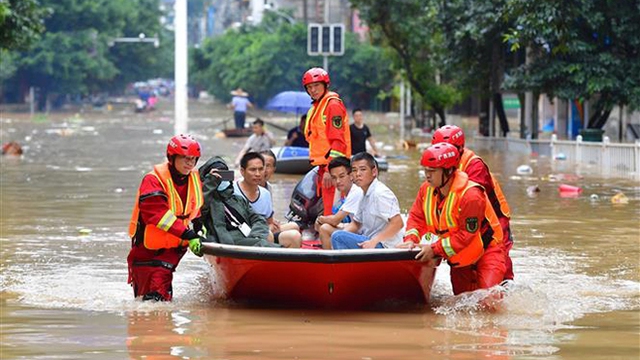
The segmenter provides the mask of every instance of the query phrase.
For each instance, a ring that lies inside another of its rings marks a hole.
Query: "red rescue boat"
[[[209,243],[204,243],[203,248],[206,260],[214,267],[216,287],[222,290],[226,298],[240,302],[313,308],[364,309],[381,305],[406,304],[427,304],[435,274],[435,269],[415,260],[416,251],[404,249],[342,250],[318,250],[247,247]]]

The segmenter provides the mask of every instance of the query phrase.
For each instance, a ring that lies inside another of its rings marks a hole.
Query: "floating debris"
[[[537,197],[538,193],[541,191],[538,185],[530,185],[532,186],[528,186],[526,190],[528,196],[531,198]]]
[[[529,175],[533,173],[533,172],[532,168],[528,165],[520,165],[516,170],[517,174],[522,175]]]
[[[566,160],[567,158],[567,156],[563,153],[559,153],[555,155],[554,159],[557,160]]]
[[[611,198],[611,202],[614,204],[627,204],[629,203],[629,199],[624,193],[620,192],[619,192]]]
[[[581,194],[583,190],[579,187],[566,184],[561,184],[558,188],[561,197],[566,198],[570,198],[577,197]]]

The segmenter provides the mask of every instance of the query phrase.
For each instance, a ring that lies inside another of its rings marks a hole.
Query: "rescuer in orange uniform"
[[[417,245],[425,234],[431,241],[430,245],[424,245],[416,258],[421,261],[432,262],[438,257],[446,259],[451,267],[451,280],[454,294],[495,286],[503,281],[505,269],[505,258],[502,243],[502,231],[496,215],[488,201],[482,186],[468,179],[467,174],[456,169],[460,156],[455,146],[447,143],[440,143],[425,149],[420,164],[425,167],[426,181],[422,184],[408,217],[403,247],[411,248]]]
[[[325,199],[333,199],[335,191],[327,166],[331,159],[342,156],[351,158],[351,148],[349,122],[346,109],[338,94],[329,90],[330,80],[329,75],[323,68],[312,68],[305,72],[302,78],[302,85],[313,100],[312,107],[308,110],[304,131],[304,136],[309,144],[310,160],[312,165],[319,166],[318,179],[318,193]],[[324,216],[332,215],[332,201],[324,201]]]
[[[194,169],[201,154],[200,144],[190,135],[177,135],[172,138],[167,147],[167,162],[154,166],[152,171],[145,175],[138,191],[129,227],[129,235],[132,240],[132,246],[128,256],[129,282],[133,287],[135,297],[140,297],[144,300],[172,301],[172,279],[175,269],[189,247],[195,255],[201,256],[201,239],[196,233],[201,229],[200,210],[203,204],[202,187],[198,171]]]
[[[432,140],[432,144],[445,142],[454,145],[458,150],[460,154],[460,162],[457,169],[464,171],[468,175],[469,179],[483,186],[487,195],[489,201],[499,219],[503,234],[503,239],[502,243],[505,248],[505,260],[506,266],[505,279],[513,280],[514,276],[512,263],[509,252],[513,245],[513,240],[510,229],[510,219],[511,215],[509,206],[497,180],[495,178],[482,158],[477,155],[471,150],[465,147],[465,138],[463,130],[459,127],[454,125],[445,125],[434,132]]]

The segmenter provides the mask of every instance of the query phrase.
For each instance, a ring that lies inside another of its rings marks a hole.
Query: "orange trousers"
[[[323,165],[319,166],[317,182],[318,195],[322,197],[324,210],[323,215],[325,216],[332,215],[333,200],[335,195],[335,186],[327,187],[329,188],[323,186],[323,182],[322,180],[325,173],[328,172],[328,165]]]
[[[458,268],[452,268],[450,273],[453,290],[455,295],[465,292],[473,291],[479,289],[486,289],[492,287],[501,283],[504,279],[506,269],[504,247],[502,246],[491,246],[485,252],[478,262],[470,266]]]

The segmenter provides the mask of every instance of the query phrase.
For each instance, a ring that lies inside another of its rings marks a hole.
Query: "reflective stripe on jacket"
[[[502,242],[503,233],[499,221],[488,200],[485,207],[485,218],[482,222],[477,224],[478,229],[474,234],[473,240],[465,247],[461,249],[451,242],[451,235],[460,229],[460,201],[464,196],[467,190],[475,186],[480,187],[482,186],[469,180],[466,173],[455,171],[451,188],[439,217],[437,214],[438,204],[437,188],[428,187],[423,205],[427,232],[438,235],[439,239],[451,266],[462,267],[471,265],[478,261],[487,247],[496,245]],[[489,227],[483,230],[482,224],[488,221]]]
[[[132,239],[137,236],[142,236],[142,239],[135,239],[134,243],[138,243],[142,242],[147,249],[154,250],[166,248],[173,248],[182,246],[182,239],[168,232],[175,221],[182,221],[187,228],[191,221],[199,215],[199,210],[203,204],[202,186],[200,180],[199,174],[197,170],[193,170],[189,175],[186,205],[183,205],[181,198],[175,188],[169,169],[168,163],[155,165],[153,171],[148,173],[158,178],[168,199],[168,203],[170,208],[161,218],[157,224],[143,224],[139,218],[139,213],[140,191],[138,191],[129,226],[129,235]],[[139,233],[139,226],[144,227],[144,231]]]
[[[491,179],[493,186],[493,191],[496,198],[499,204],[498,208],[494,207],[494,211],[497,213],[498,210],[506,217],[510,219],[510,208],[503,193],[499,184],[494,175],[490,172]],[[478,159],[484,163],[481,157],[477,156],[471,149],[465,148],[462,154],[459,165],[459,169],[466,172],[466,170],[472,160]],[[491,201],[492,194],[487,194]]]
[[[342,153],[332,148],[327,135],[327,121],[326,110],[330,100],[336,100],[342,102],[337,93],[328,91],[325,95],[319,102],[315,102],[308,111],[304,129],[304,134],[306,139],[309,144],[309,157],[311,164],[315,166],[328,164],[331,158],[342,156],[349,158],[351,157],[351,145],[348,116],[345,110],[345,118],[341,121],[344,128],[344,137],[346,144],[346,153]]]

